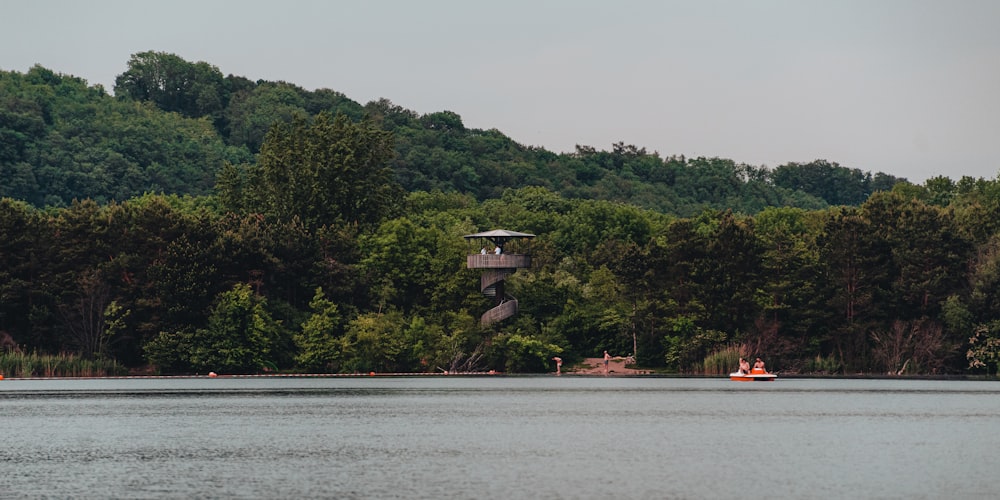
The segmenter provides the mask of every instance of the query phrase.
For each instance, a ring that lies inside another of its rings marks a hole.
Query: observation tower
[[[494,299],[494,306],[481,316],[480,325],[487,326],[493,324],[515,315],[519,309],[517,299],[505,292],[504,280],[520,268],[529,268],[531,263],[530,252],[530,239],[536,235],[498,229],[480,233],[465,235],[465,240],[478,242],[478,253],[467,255],[467,268],[472,269],[482,269],[481,292],[485,295]]]

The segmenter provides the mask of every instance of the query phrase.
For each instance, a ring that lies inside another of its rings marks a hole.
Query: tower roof
[[[523,233],[501,229],[466,235],[463,237],[467,239],[478,238],[485,238],[490,239],[501,238],[505,239],[522,238],[532,238],[536,236],[533,234]]]

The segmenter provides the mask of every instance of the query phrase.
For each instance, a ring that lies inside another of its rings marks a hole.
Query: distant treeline
[[[766,168],[718,158],[664,157],[635,146],[617,142],[609,152],[581,145],[571,154],[555,154],[541,148],[521,146],[497,130],[467,129],[458,114],[448,111],[420,115],[382,99],[362,105],[328,88],[310,92],[287,82],[251,81],[241,76],[225,75],[206,62],[191,63],[173,54],[146,52],[133,55],[125,72],[117,77],[113,97],[98,86],[89,87],[84,80],[36,66],[24,74],[0,71],[0,175],[5,181],[0,187],[0,194],[39,206],[66,206],[74,199],[92,199],[101,203],[124,200],[148,193],[209,195],[223,163],[252,163],[273,123],[289,122],[295,116],[310,118],[322,113],[342,114],[354,121],[369,120],[396,137],[391,164],[396,179],[405,191],[439,191],[469,194],[479,201],[500,197],[506,189],[537,185],[570,198],[617,201],[680,216],[692,216],[705,209],[728,209],[753,214],[770,205],[814,209],[837,205],[859,205],[874,191],[887,190],[903,179],[880,173],[874,175],[822,160]]]
[[[769,367],[788,373],[995,374],[1000,350],[1000,180],[934,178],[920,186],[823,162],[760,169],[718,159],[662,158],[620,143],[607,153],[583,147],[568,156],[520,146],[495,131],[466,130],[453,112],[417,116],[381,100],[361,107],[332,91],[305,92],[289,84],[246,81],[164,53],[134,55],[111,97],[98,87],[37,67],[24,74],[0,73],[0,190],[0,346],[23,353],[68,353],[171,373],[302,371],[360,372],[505,371],[549,371],[555,354],[568,363],[603,352],[635,355],[641,365],[672,372],[700,373],[729,353],[765,357]],[[513,274],[506,290],[519,299],[520,314],[494,328],[482,328],[477,319],[491,304],[479,292],[479,274],[465,268],[466,234],[497,227],[532,233],[533,268]]]
[[[545,371],[552,356],[559,355],[568,363],[606,350],[622,356],[633,352],[643,366],[694,374],[719,350],[766,357],[770,367],[786,372],[833,373],[982,373],[995,371],[1000,335],[1000,187],[991,182],[989,190],[942,208],[895,192],[875,194],[861,206],[814,210],[771,207],[751,217],[727,211],[707,211],[694,218],[675,218],[627,205],[595,200],[569,200],[540,187],[509,190],[499,199],[479,202],[466,195],[411,192],[401,204],[404,215],[387,218],[364,229],[355,223],[309,226],[298,217],[220,211],[212,199],[151,195],[102,206],[87,200],[65,208],[41,210],[7,198],[0,200],[0,323],[23,352],[78,352],[89,358],[111,358],[130,366],[154,365],[164,372],[361,371]],[[492,305],[479,294],[479,274],[464,268],[468,248],[461,235],[499,226],[538,234],[532,243],[533,269],[517,271],[508,282],[508,292],[519,299],[520,315],[494,329],[481,329],[477,317]]]

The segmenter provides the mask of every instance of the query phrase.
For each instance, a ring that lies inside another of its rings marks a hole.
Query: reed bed
[[[88,359],[73,353],[62,353],[55,355],[15,352],[0,352],[0,375],[10,378],[92,377],[119,376],[127,374],[127,368],[113,360],[105,359]]]
[[[741,346],[735,345],[731,345],[720,350],[714,352],[705,357],[703,361],[703,366],[704,374],[709,375],[715,375],[728,374],[738,369],[740,356],[743,356]]]
[[[834,374],[842,371],[843,365],[837,357],[831,354],[831,355],[825,357],[818,355],[813,359],[806,361],[803,371],[807,373],[826,374]]]

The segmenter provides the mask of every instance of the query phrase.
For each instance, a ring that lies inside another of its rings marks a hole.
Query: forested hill
[[[673,373],[728,374],[740,356],[764,356],[769,366],[793,373],[996,374],[1000,351],[1000,180],[931,178],[921,186],[820,161],[763,168],[722,159],[663,157],[621,142],[605,152],[584,146],[566,155],[520,145],[497,130],[467,129],[458,114],[446,111],[420,115],[383,100],[361,105],[332,90],[306,91],[292,84],[225,76],[208,63],[190,63],[170,54],[144,53],[132,57],[113,92],[41,67],[0,76],[0,375],[51,376],[52,366],[74,375],[93,373],[70,364],[74,355],[90,361],[112,360],[145,373],[401,372],[546,372],[554,355],[571,363],[604,351],[634,355],[639,365]],[[466,265],[468,253],[480,251],[461,237],[495,227],[530,233],[531,268],[504,278],[503,296],[482,294],[482,275]],[[505,322],[483,325],[481,314],[515,296],[518,315]],[[56,360],[26,356],[66,353]]]
[[[560,154],[519,144],[499,131],[467,128],[458,113],[443,111],[421,115],[382,99],[362,105],[331,89],[308,91],[290,83],[223,76],[219,69],[206,62],[192,63],[172,54],[148,52],[134,54],[116,80],[113,97],[102,86],[90,86],[82,79],[37,66],[24,73],[0,72],[0,195],[40,206],[67,206],[73,199],[124,200],[148,193],[210,195],[222,164],[252,163],[270,126],[298,115],[313,117],[321,112],[340,113],[355,121],[370,120],[394,134],[396,155],[392,161],[397,180],[406,191],[461,192],[481,200],[497,198],[507,189],[538,185],[568,198],[618,201],[686,217],[710,208],[755,213],[770,205],[818,209],[833,205],[860,205],[874,191],[890,189],[903,179],[880,173],[873,174],[822,160],[769,167],[748,165],[731,159],[664,156],[637,146],[617,142],[608,151],[579,145],[574,153]]]

